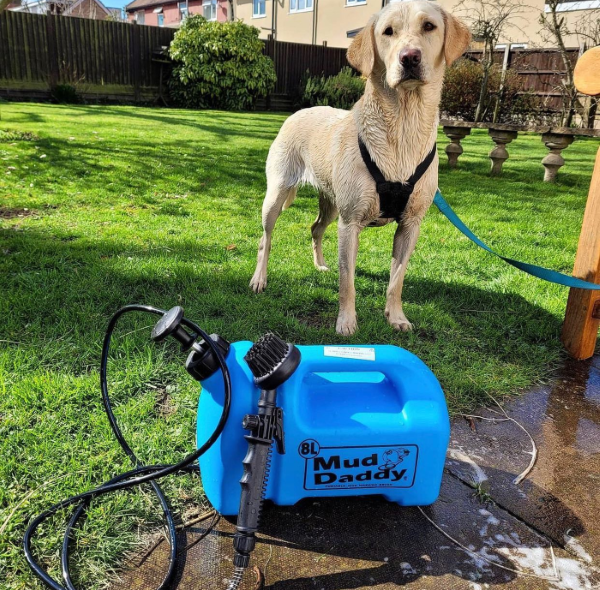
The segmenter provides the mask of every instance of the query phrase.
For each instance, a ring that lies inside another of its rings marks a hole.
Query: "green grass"
[[[189,317],[230,340],[254,339],[269,328],[296,343],[392,343],[416,352],[433,370],[443,384],[452,413],[486,402],[486,394],[511,395],[549,373],[562,356],[559,335],[567,290],[530,278],[471,245],[434,209],[428,214],[407,275],[404,310],[416,329],[410,334],[392,332],[383,315],[393,228],[367,229],[361,238],[356,279],[359,333],[347,339],[334,332],[338,298],[335,224],[325,236],[325,254],[333,272],[320,273],[313,269],[309,228],[316,214],[315,192],[303,188],[294,206],[282,216],[275,231],[268,290],[257,297],[247,287],[255,262],[267,151],[286,115],[274,114],[238,114],[120,107],[60,106],[7,103],[2,106],[0,136],[0,380],[0,528],[15,508],[0,538],[0,580],[6,589],[36,588],[21,554],[21,539],[27,518],[57,500],[98,484],[130,466],[114,441],[102,410],[98,384],[98,363],[103,332],[111,314],[124,303],[141,302],[163,307],[183,304]],[[567,162],[556,185],[543,184],[541,160],[546,151],[538,136],[522,135],[509,146],[510,157],[501,180],[488,178],[490,138],[478,130],[463,141],[465,152],[456,171],[449,172],[442,157],[440,186],[446,197],[473,230],[499,252],[568,273],[572,268],[597,142],[578,140],[564,152]],[[148,343],[150,318],[142,316],[122,322],[109,374],[117,412],[126,435],[144,462],[173,461],[192,449],[198,389],[186,375],[177,349]],[[77,578],[84,589],[101,587],[107,569],[138,537],[138,523],[151,528],[157,508],[149,493],[123,493],[97,503],[78,538],[78,554],[84,561]],[[180,512],[202,500],[199,480],[182,478],[165,484]],[[57,535],[47,526],[36,549],[57,576]],[[441,150],[448,141],[440,134]]]

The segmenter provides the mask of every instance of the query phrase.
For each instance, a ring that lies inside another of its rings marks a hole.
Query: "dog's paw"
[[[315,265],[316,269],[321,272],[326,272],[330,270],[328,266],[324,265]]]
[[[342,335],[346,336],[351,335],[355,333],[357,329],[357,324],[356,315],[351,316],[341,315],[337,317],[336,328],[336,332]]]
[[[250,282],[250,287],[254,293],[261,293],[265,290],[267,283],[266,276],[260,276],[254,275]]]
[[[401,319],[394,320],[388,319],[389,322],[393,329],[398,331],[407,332],[412,331],[413,327],[412,323],[405,318]]]

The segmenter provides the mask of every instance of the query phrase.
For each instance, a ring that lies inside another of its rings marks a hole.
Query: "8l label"
[[[414,445],[398,444],[373,446],[323,447],[315,439],[307,439],[299,445],[298,452],[305,461],[304,489],[312,490],[364,488],[410,488],[414,483],[418,457],[418,447]]]

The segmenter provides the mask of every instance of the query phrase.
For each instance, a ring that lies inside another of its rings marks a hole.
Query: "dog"
[[[438,161],[435,146],[439,116],[438,111],[445,69],[463,54],[470,42],[470,32],[462,22],[432,2],[425,0],[390,3],[373,17],[351,43],[347,53],[348,62],[366,78],[364,94],[350,111],[325,107],[314,107],[298,111],[285,121],[270,149],[266,165],[267,189],[262,209],[263,234],[259,244],[257,266],[249,286],[255,293],[263,292],[267,283],[267,266],[274,226],[281,212],[293,203],[299,184],[309,184],[317,188],[319,195],[319,213],[311,228],[314,264],[319,271],[328,271],[322,252],[322,239],[327,226],[338,217],[339,307],[336,329],[339,334],[352,335],[357,329],[354,278],[360,232],[370,224],[383,225],[396,219],[380,219],[380,200],[376,183],[363,158],[358,142],[360,138],[374,162],[388,182],[405,182],[429,155],[433,157],[431,164],[417,182],[398,223],[394,237],[390,278],[386,299],[385,314],[391,327],[406,332],[412,328],[403,311],[401,297],[406,267],[418,239],[421,222],[431,204],[438,185]]]

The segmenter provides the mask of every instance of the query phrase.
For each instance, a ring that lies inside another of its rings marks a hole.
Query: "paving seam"
[[[561,543],[550,537],[544,532],[525,520],[520,516],[494,499],[491,494],[491,490],[486,491],[491,498],[491,502],[500,510],[506,513],[522,524],[532,532],[540,536],[544,539],[551,545],[555,545],[577,558],[580,559],[580,556],[575,552],[565,543]],[[476,490],[476,486],[466,481],[448,469],[448,468],[444,468],[444,471],[464,485],[473,490]]]

